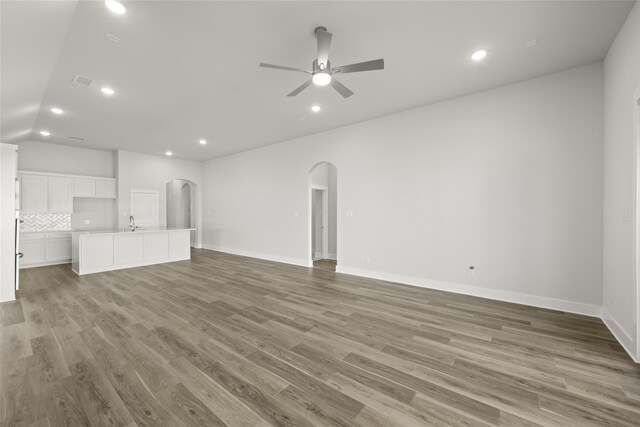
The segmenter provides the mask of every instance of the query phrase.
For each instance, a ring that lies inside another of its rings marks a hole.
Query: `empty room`
[[[640,426],[640,5],[636,0],[506,1],[320,1],[0,0],[0,427],[131,426]]]

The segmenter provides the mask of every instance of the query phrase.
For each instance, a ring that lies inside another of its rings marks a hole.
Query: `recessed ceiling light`
[[[165,153],[167,156],[171,156],[174,154],[170,151],[166,151]]]
[[[108,87],[104,87],[102,88],[101,89],[102,93],[104,93],[106,95],[112,95],[116,92],[114,90]]]
[[[44,130],[39,133],[43,136],[49,136],[50,134],[50,132]]]
[[[471,56],[471,60],[472,59],[475,61],[479,61],[483,59],[487,56],[487,50],[483,49],[475,51]]]
[[[317,105],[313,105],[311,108],[312,111],[315,112],[319,112],[321,110],[320,106]]]
[[[207,143],[208,142],[204,139],[200,139],[199,142],[201,145],[206,145]]]
[[[329,73],[325,72],[317,72],[312,76],[312,80],[315,85],[322,86],[329,84],[331,81],[331,76]]]
[[[54,107],[50,109],[51,112],[55,114],[63,114],[63,110],[57,107]]]
[[[120,15],[126,13],[126,9],[124,5],[121,3],[115,0],[106,0],[104,3],[107,8],[112,12]]]

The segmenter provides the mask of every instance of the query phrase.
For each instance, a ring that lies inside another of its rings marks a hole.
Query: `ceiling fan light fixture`
[[[312,80],[314,84],[320,86],[324,86],[330,83],[331,81],[331,76],[329,73],[325,72],[317,72],[312,76]]]

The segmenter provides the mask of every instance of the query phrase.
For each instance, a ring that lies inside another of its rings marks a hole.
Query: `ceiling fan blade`
[[[345,86],[339,82],[334,78],[332,78],[330,83],[333,88],[338,92],[345,98],[347,98],[354,94],[354,93]]]
[[[319,29],[316,30],[317,46],[317,61],[318,65],[323,64],[323,67],[327,67],[330,48],[332,36],[332,34],[326,31]]]
[[[309,74],[311,74],[311,72],[297,68],[276,65],[264,63],[260,63],[259,66],[261,67],[277,69],[286,70],[290,71],[301,72]]]
[[[292,97],[295,96],[312,84],[312,80],[310,79],[298,87],[286,96]]]
[[[378,59],[374,60],[358,63],[337,67],[332,68],[332,73],[347,73],[367,71],[384,69],[384,59]]]

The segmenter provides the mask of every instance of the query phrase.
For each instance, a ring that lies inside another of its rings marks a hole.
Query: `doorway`
[[[328,200],[328,188],[322,187],[312,186],[312,258],[314,262],[318,260],[328,259]]]
[[[309,172],[309,225],[308,229],[309,245],[309,266],[313,266],[315,269],[335,271],[337,263],[337,168],[329,162],[322,162],[315,165]]]
[[[196,246],[197,211],[196,206],[196,197],[197,185],[190,181],[182,179],[176,179],[169,181],[166,185],[166,203],[167,227],[184,228],[193,228],[190,233],[190,242],[192,247]]]

